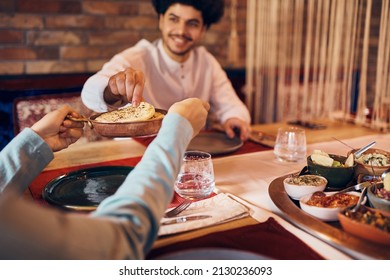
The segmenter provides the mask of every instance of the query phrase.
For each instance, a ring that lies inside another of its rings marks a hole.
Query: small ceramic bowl
[[[312,161],[311,156],[308,156],[307,159],[308,169],[310,174],[324,176],[328,181],[328,187],[331,189],[342,189],[346,187],[350,183],[354,177],[356,163],[350,167],[333,167],[325,166],[317,164]],[[330,157],[342,163],[346,162],[346,157],[337,155],[329,154]]]
[[[368,200],[371,207],[381,210],[386,211],[390,213],[390,200],[389,200],[382,198],[381,198],[375,194],[374,193],[374,186],[370,187],[369,187],[367,191]],[[377,183],[377,188],[382,189],[383,187],[383,183]]]
[[[312,195],[313,194],[309,194],[304,196],[298,201],[302,210],[315,217],[323,221],[330,222],[337,221],[338,219],[338,213],[348,206],[342,207],[337,207],[333,208],[308,205],[307,203],[311,197]],[[357,196],[358,198],[360,197],[360,193],[358,192],[349,192],[346,194]],[[329,196],[334,194],[337,192],[325,192],[326,196]],[[362,204],[364,204],[366,200],[363,200]]]
[[[361,238],[377,243],[386,245],[390,245],[390,233],[387,231],[378,228],[373,225],[367,224],[363,222],[356,220],[346,216],[343,211],[338,214],[339,221],[344,231]],[[380,213],[386,217],[388,226],[389,227],[390,214],[377,209],[373,209],[368,207],[362,207],[361,210],[363,214],[366,210],[374,211],[370,213]]]
[[[293,199],[298,200],[304,195],[311,194],[317,191],[322,191],[326,188],[327,182],[326,178],[316,175],[303,175],[296,177],[289,177],[285,178],[283,182],[285,190],[289,196]]]
[[[356,160],[355,161],[357,164],[355,168],[355,177],[357,177],[361,174],[367,174],[376,176],[380,176],[383,172],[390,168],[390,152],[384,150],[378,149],[370,148],[362,154],[363,155]],[[386,164],[382,166],[375,165],[375,160],[374,162],[372,168],[370,163],[364,162],[363,161],[371,154],[379,154],[384,156],[387,157],[389,164]],[[353,150],[349,153],[357,151]]]

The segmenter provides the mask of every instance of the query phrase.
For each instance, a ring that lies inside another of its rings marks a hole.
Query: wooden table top
[[[317,120],[313,122],[317,124],[322,124],[327,127],[324,129],[311,129],[305,128],[306,135],[308,144],[330,141],[334,140],[333,136],[334,137],[340,140],[375,134],[380,134],[381,132],[370,128],[350,123],[338,121],[326,120]],[[252,131],[267,133],[265,134],[276,136],[279,127],[284,127],[293,126],[286,123],[270,123],[268,124],[257,124],[252,126]]]

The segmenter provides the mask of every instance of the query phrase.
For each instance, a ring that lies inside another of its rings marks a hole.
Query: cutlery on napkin
[[[193,216],[183,216],[172,219],[169,220],[161,223],[162,227],[164,225],[168,225],[172,224],[181,223],[192,221],[200,220],[203,219],[210,218],[213,216],[207,215],[197,215]]]
[[[221,193],[209,198],[194,202],[177,217],[169,218],[162,218],[158,235],[160,236],[178,233],[188,231],[222,223],[245,217],[249,215],[249,208],[248,208],[234,199],[231,195]],[[185,222],[175,222],[179,219],[185,219],[183,217],[190,217],[193,216],[210,216],[203,219],[197,219]]]

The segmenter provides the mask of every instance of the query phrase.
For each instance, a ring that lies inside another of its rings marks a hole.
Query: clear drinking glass
[[[279,128],[274,148],[274,154],[276,155],[277,159],[281,161],[294,162],[305,160],[306,156],[306,139],[305,130],[300,128],[294,127],[290,127],[286,128]]]
[[[198,199],[203,198],[209,196],[213,192],[215,185],[214,171],[211,156],[209,153],[198,151],[187,151],[184,155],[183,162],[182,166],[174,185],[176,192],[182,197],[190,199]]]

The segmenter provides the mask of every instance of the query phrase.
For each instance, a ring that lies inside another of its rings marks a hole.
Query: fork
[[[352,207],[352,208],[348,210],[353,213],[357,211],[358,211],[358,209],[362,206],[361,204],[363,200],[366,195],[367,191],[367,187],[365,187],[362,191],[361,195],[356,205]]]
[[[164,216],[165,218],[169,218],[173,217],[177,215],[183,211],[187,208],[189,207],[189,205],[193,202],[189,199],[187,199],[185,200],[177,206],[171,210],[165,213]]]
[[[372,186],[371,182],[365,181],[366,182],[359,183],[359,184],[348,187],[342,190],[337,192],[338,193],[345,193],[351,191],[359,191],[364,189],[365,188]]]

